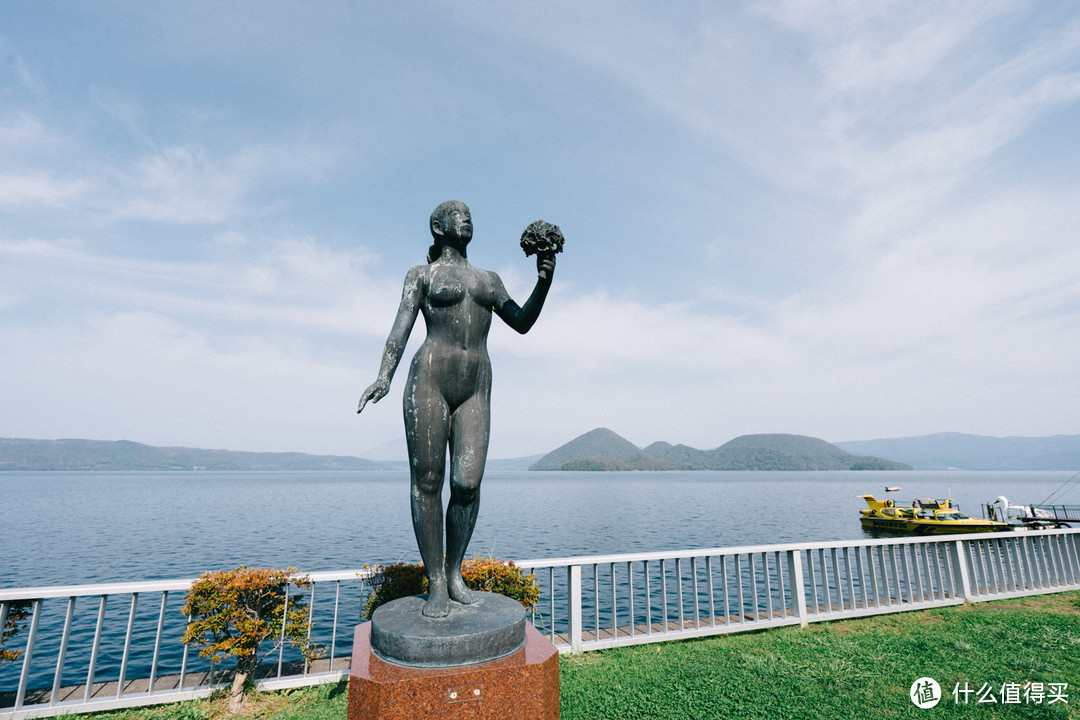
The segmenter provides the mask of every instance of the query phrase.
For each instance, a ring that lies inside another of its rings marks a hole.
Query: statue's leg
[[[410,382],[405,394],[404,407],[406,437],[410,462],[412,523],[429,584],[428,599],[422,611],[427,617],[445,617],[449,612],[449,600],[443,557],[442,489],[445,469],[447,440],[450,422],[448,408],[440,395],[418,382]]]
[[[480,488],[487,456],[490,426],[490,407],[486,393],[479,393],[458,408],[453,415],[450,439],[450,497],[446,513],[447,540],[446,559],[446,572],[449,595],[455,601],[465,604],[473,602],[472,594],[461,578],[461,566],[467,547],[475,526],[479,508]]]

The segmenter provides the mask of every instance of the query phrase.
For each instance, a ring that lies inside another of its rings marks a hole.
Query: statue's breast
[[[433,273],[428,282],[427,297],[432,304],[438,306],[447,306],[459,303],[464,299],[467,293],[467,284],[466,279],[461,273],[444,270],[440,270]]]

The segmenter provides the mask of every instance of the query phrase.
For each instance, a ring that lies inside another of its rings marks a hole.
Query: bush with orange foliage
[[[310,586],[309,577],[296,574],[296,569],[248,568],[242,566],[234,570],[207,572],[195,580],[189,589],[182,612],[192,618],[181,640],[186,644],[200,646],[199,655],[219,663],[227,656],[236,657],[237,665],[229,699],[229,712],[235,713],[243,709],[243,693],[265,652],[272,652],[285,642],[300,650],[305,659],[313,660],[325,653],[310,640],[309,613],[302,594],[288,594],[290,584],[304,589]],[[273,641],[272,647],[262,651],[263,642],[269,639]]]
[[[534,574],[527,575],[511,561],[504,561],[491,557],[466,559],[462,564],[462,577],[468,587],[473,590],[496,593],[518,601],[528,610],[532,611],[539,599],[539,587]],[[425,593],[428,585],[423,564],[398,563],[394,565],[378,566],[369,582],[375,588],[365,604],[362,619],[370,619],[375,609],[381,605],[396,599]]]

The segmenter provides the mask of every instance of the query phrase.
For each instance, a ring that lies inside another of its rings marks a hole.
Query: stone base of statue
[[[380,659],[396,664],[414,667],[450,667],[485,662],[509,655],[521,648],[525,641],[525,612],[521,604],[502,595],[486,592],[473,592],[473,602],[467,605],[452,602],[450,615],[442,618],[427,618],[421,612],[428,596],[423,595],[400,598],[376,608],[371,621],[371,648]]]
[[[450,618],[418,620],[424,596],[393,601],[379,608],[370,622],[356,626],[349,683],[348,720],[375,720],[465,718],[489,718],[496,720],[517,717],[556,720],[559,716],[559,693],[558,650],[525,620],[520,604],[499,596],[480,592],[488,612],[455,617],[478,603],[467,606],[454,605]],[[521,613],[522,639],[506,651],[508,633],[491,629],[505,625],[505,620],[478,620],[485,615],[498,616],[500,607],[508,608],[502,600],[514,604]],[[463,648],[484,647],[476,656],[487,660],[466,659],[449,665],[444,659],[459,655]],[[405,647],[410,663],[387,655],[387,647]],[[451,626],[465,629],[464,641],[449,640]],[[383,614],[384,609],[401,603],[405,600],[411,603]],[[437,633],[429,625],[442,623],[445,633]],[[405,622],[397,622],[399,609]],[[376,650],[374,644],[378,641],[383,648]]]

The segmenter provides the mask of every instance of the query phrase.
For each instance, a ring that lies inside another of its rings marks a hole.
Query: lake
[[[0,587],[56,585],[193,577],[207,570],[251,566],[295,567],[305,572],[354,568],[367,564],[419,560],[408,512],[407,472],[0,472],[1,544]],[[1039,503],[1072,476],[1071,472],[685,472],[581,473],[575,472],[489,472],[483,483],[480,516],[468,553],[517,559],[863,538],[857,511],[865,506],[858,494],[882,495],[885,486],[901,486],[897,499],[952,496],[968,514],[979,516],[981,504],[1003,494],[1018,503]],[[1073,496],[1059,502],[1080,502]]]

